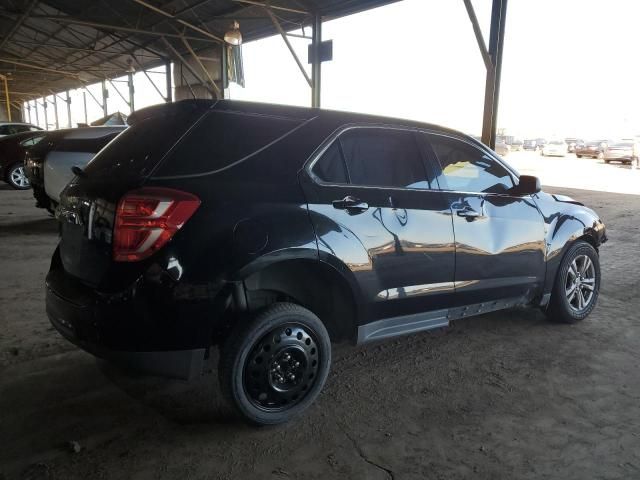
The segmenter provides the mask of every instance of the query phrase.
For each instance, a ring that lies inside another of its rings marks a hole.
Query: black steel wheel
[[[600,269],[598,253],[593,246],[584,241],[577,241],[566,253],[558,269],[547,314],[551,319],[566,323],[575,323],[584,319],[592,312],[596,305],[600,287]]]
[[[278,303],[268,307],[248,321],[238,325],[231,333],[221,350],[220,375],[221,389],[242,416],[253,424],[270,425],[285,422],[307,409],[319,394],[326,380],[331,360],[331,348],[328,334],[323,324],[313,313],[302,307],[291,303]]]

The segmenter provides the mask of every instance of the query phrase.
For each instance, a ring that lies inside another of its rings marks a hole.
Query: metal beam
[[[135,104],[134,100],[135,94],[133,80],[133,73],[129,72],[127,76],[128,78],[128,82],[129,102],[128,102],[130,109],[130,113],[133,113],[135,110]]]
[[[205,74],[209,81],[216,91],[217,95],[217,98],[221,98],[222,96],[220,89],[217,85],[204,65],[200,59],[196,54],[187,40],[183,37],[183,42],[185,46],[191,55],[196,61],[202,70]]]
[[[59,128],[59,121],[57,105],[57,96],[54,92],[53,96],[54,116],[56,130],[60,129]]]
[[[472,25],[478,46],[486,68],[488,71],[492,66],[492,61],[488,51],[487,50],[486,44],[473,6],[471,0],[463,0],[470,20]]]
[[[62,71],[40,66],[39,65],[31,64],[3,57],[4,58],[0,58],[0,62],[8,63],[25,67],[49,72],[73,77],[77,78],[79,74],[68,72]]]
[[[310,87],[312,87],[312,81],[305,69],[303,65],[292,46],[284,30],[275,16],[269,8],[265,8],[266,13],[267,13],[275,27],[278,31],[283,39],[287,47],[292,55],[305,79]]]
[[[502,59],[507,8],[507,0],[493,0],[491,19],[491,24],[489,48],[489,54],[491,58],[491,67],[487,71],[485,92],[483,125],[482,136],[482,142],[491,148],[495,148],[495,144],[497,129],[497,119],[501,72]]]
[[[180,61],[183,66],[194,76],[199,83],[203,86],[215,97],[217,97],[217,92],[209,86],[195,70],[191,67],[183,56],[170,44],[167,39],[163,37],[162,39],[165,44],[170,51],[175,57],[176,59]]]
[[[72,127],[71,110],[71,100],[69,92],[69,90],[66,90],[66,99],[68,120],[67,124],[70,129]]]
[[[108,107],[107,105],[108,91],[106,87],[106,81],[102,79],[101,83],[102,91],[102,100],[103,98],[102,107],[105,118],[108,114]]]
[[[287,12],[301,14],[309,14],[309,12],[302,10],[279,6],[264,2],[260,2],[253,0],[231,0],[237,3],[242,3],[252,5],[259,6],[275,10],[285,11]]]
[[[176,33],[159,32],[117,25],[107,24],[95,22],[79,20],[68,17],[43,15],[45,16],[34,16],[34,18],[44,18],[56,22],[66,23],[87,26],[102,30],[122,31],[126,32],[159,37],[176,38],[180,38],[184,36]],[[219,43],[219,40],[215,40],[210,38],[187,36],[184,37],[190,40],[212,43]]]
[[[5,94],[7,109],[7,116],[9,121],[11,121],[12,120],[11,115],[11,110],[9,89],[8,84],[7,77],[4,75],[0,75],[0,77],[3,81],[4,85]]]
[[[0,50],[2,50],[5,46],[12,38],[17,31],[28,17],[35,5],[37,4],[38,0],[32,0],[27,6],[22,14],[18,19],[12,26],[10,30],[4,37],[0,43]]]
[[[165,100],[169,103],[173,101],[172,83],[171,60],[166,60],[165,64],[166,72],[165,70],[166,82],[166,95]]]
[[[177,18],[176,15],[172,14],[150,4],[144,0],[131,0],[155,12],[168,18],[176,20],[179,23],[210,38],[215,40],[219,42],[224,42],[223,39],[211,33],[184,20]]]
[[[45,96],[44,98],[43,96],[43,106],[44,114],[45,128],[47,131],[49,126],[48,123],[48,112],[47,114],[48,108],[48,103]]]
[[[83,100],[84,114],[85,124],[88,124],[88,116],[87,107],[86,94],[86,90],[84,90],[83,93]]]
[[[317,108],[321,107],[321,66],[322,64],[320,56],[320,47],[322,40],[322,19],[319,14],[315,14],[313,20],[312,43],[312,50],[313,54],[312,63],[312,107]]]
[[[131,108],[131,106],[130,101],[126,99],[126,98],[119,90],[117,86],[111,79],[107,79],[107,80],[112,87],[113,87],[116,92],[125,103]]]

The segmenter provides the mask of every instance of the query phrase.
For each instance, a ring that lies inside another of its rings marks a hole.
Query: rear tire
[[[13,188],[19,190],[26,190],[32,187],[25,173],[23,163],[17,162],[10,166],[7,170],[5,181]]]
[[[219,375],[221,391],[244,419],[256,425],[273,425],[283,423],[304,412],[316,399],[324,386],[331,364],[331,343],[325,326],[316,315],[301,306],[290,303],[275,303],[254,315],[250,320],[238,324],[231,332],[220,352]]]
[[[549,306],[546,313],[549,318],[555,321],[566,323],[575,323],[584,319],[592,312],[596,305],[599,294],[600,282],[600,267],[598,254],[594,247],[587,242],[579,240],[572,245],[565,255],[558,268]]]

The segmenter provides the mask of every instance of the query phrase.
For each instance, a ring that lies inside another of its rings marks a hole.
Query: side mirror
[[[541,184],[539,178],[534,176],[526,175],[521,175],[519,178],[519,182],[512,190],[513,193],[517,195],[529,195],[537,193],[541,191]]]

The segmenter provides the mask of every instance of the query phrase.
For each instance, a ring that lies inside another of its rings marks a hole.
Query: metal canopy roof
[[[234,20],[238,21],[245,42],[278,33],[269,13],[273,14],[286,31],[312,24],[313,15],[322,15],[325,19],[334,18],[394,2],[399,0],[116,0],[0,0],[0,74],[8,74],[12,99],[24,100],[91,84],[104,79],[124,75],[132,66],[136,69],[156,67],[175,56],[167,42],[180,54],[187,55],[189,46],[196,51],[222,45],[221,39]]]

